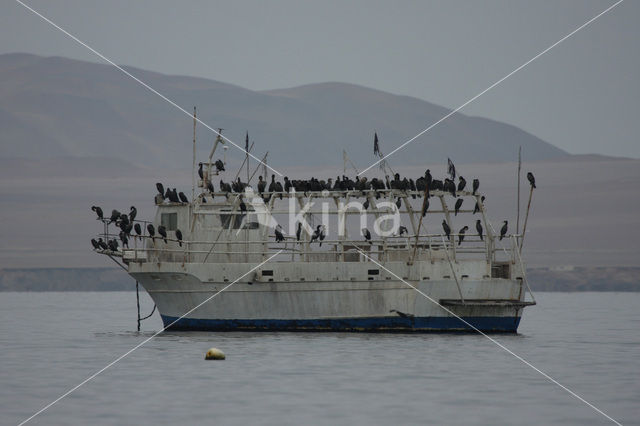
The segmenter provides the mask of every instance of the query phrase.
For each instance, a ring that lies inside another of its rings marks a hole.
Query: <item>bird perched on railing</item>
[[[95,212],[97,216],[97,220],[103,220],[104,218],[102,209],[98,206],[93,206],[92,205],[91,210]]]
[[[371,235],[370,231],[366,228],[362,228],[361,232],[366,241],[368,241],[371,245]]]
[[[100,249],[100,245],[98,243],[95,239],[91,239],[91,243],[93,247],[95,250]]]
[[[266,182],[264,181],[262,176],[260,175],[258,178],[258,185],[257,183],[258,192],[259,194],[263,194],[266,188]]]
[[[156,187],[159,193],[159,195],[163,197],[163,199],[167,197],[165,197],[165,192],[164,187],[162,183],[158,182],[157,184],[156,182]]]
[[[481,241],[483,241],[483,229],[480,218],[476,222],[476,229],[477,231]]]
[[[459,240],[458,245],[461,245],[462,241],[464,240],[465,234],[468,229],[468,226],[464,226],[463,228],[459,230]]]
[[[219,159],[214,163],[218,172],[225,171],[224,162],[223,164],[222,160]]]
[[[455,199],[456,197],[456,188],[455,184],[451,179],[445,178],[444,187],[444,191],[449,192]]]
[[[302,229],[302,223],[298,222],[297,226],[296,235],[296,240],[299,241],[300,241]]]
[[[450,236],[451,232],[451,230],[449,226],[446,221],[447,220],[443,220],[442,225],[444,231],[449,241],[451,240]]]
[[[221,193],[222,192],[228,193],[232,192],[232,188],[231,184],[227,183],[226,183],[221,179],[219,184]]]
[[[199,176],[201,180],[204,180],[203,168],[203,164],[201,161],[199,164],[198,172],[198,176]]]
[[[476,202],[474,209],[472,214],[475,214],[481,210],[480,205],[481,204],[483,204],[485,199],[485,196],[483,196],[481,197],[481,201],[480,203]]]
[[[535,189],[536,188],[535,179],[534,175],[530,172],[527,173],[527,178],[530,183],[531,187]]]
[[[503,238],[506,234],[508,230],[508,221],[506,220],[505,219],[504,224],[501,229],[499,240],[502,240]]]
[[[141,240],[142,231],[141,226],[139,223],[135,223],[134,228],[137,234],[139,239]]]
[[[478,180],[477,178],[473,180],[472,187],[473,190],[472,195],[475,195],[477,191],[479,188],[479,178]]]
[[[179,196],[180,201],[185,204],[188,204],[189,202],[188,198],[187,197],[183,192],[179,192],[178,196]]]
[[[117,240],[113,239],[107,242],[108,249],[112,251],[113,252],[117,252],[118,250],[118,244]]]
[[[159,234],[163,239],[165,244],[167,244],[167,234],[165,226],[161,225],[157,228]]]
[[[108,249],[108,245],[101,239],[103,238],[99,238],[97,244],[98,242],[99,247],[103,250],[107,250]]]
[[[121,214],[118,210],[114,209],[113,209],[109,220],[109,224],[118,221],[121,215]]]
[[[406,233],[408,233],[408,231],[406,227],[404,226],[400,226],[399,229],[399,236],[401,236]]]
[[[236,181],[232,183],[232,190],[238,193],[243,192],[245,187],[247,186],[247,184],[241,181],[240,177],[238,177]]]
[[[155,242],[155,230],[153,225],[151,224],[147,224],[147,231],[150,237],[151,237],[153,242]]]
[[[126,247],[128,248],[129,247],[128,242],[128,238],[125,232],[120,230],[119,237],[122,243],[123,248]]]
[[[182,247],[182,241],[183,237],[181,231],[178,229],[176,229],[175,232],[176,238],[178,241],[180,247]]]
[[[322,225],[317,225],[316,229],[313,233],[310,241],[312,243],[320,238]]]
[[[285,238],[282,232],[282,228],[281,225],[278,224],[275,229],[274,234],[275,232],[275,238],[276,242],[281,242],[285,240]]]
[[[130,209],[129,217],[129,221],[132,222],[134,221],[137,215],[137,210],[135,206],[131,206]]]
[[[463,203],[463,199],[462,198],[458,198],[455,204],[455,208],[454,206],[455,212],[454,214],[456,217]]]
[[[463,191],[466,186],[466,180],[461,176],[459,176],[459,181],[457,189],[459,191]]]

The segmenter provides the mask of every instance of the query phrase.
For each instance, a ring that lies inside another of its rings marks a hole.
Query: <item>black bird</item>
[[[302,228],[302,225],[299,221],[298,224],[296,232],[296,240],[299,241],[300,241]]]
[[[466,186],[466,180],[461,176],[459,176],[459,181],[457,189],[459,191],[463,191]]]
[[[292,184],[288,177],[286,175],[284,178],[284,191],[288,193],[289,193],[291,188],[292,188]]]
[[[433,181],[432,176],[430,172],[430,169],[427,169],[425,173],[425,178],[427,197],[431,196],[430,195],[430,189],[431,191]]]
[[[178,203],[181,202],[176,188],[174,188],[172,192],[172,197],[171,201],[174,202]]]
[[[311,243],[319,239],[322,232],[321,227],[322,229],[322,225],[317,225],[316,229],[312,235],[311,238]]]
[[[473,190],[472,195],[475,195],[477,190],[478,190],[480,184],[478,179],[477,178],[473,180],[472,186]]]
[[[400,226],[399,229],[399,235],[401,236],[406,233],[408,233],[408,231],[406,227],[404,226]]]
[[[219,159],[214,163],[218,172],[223,171],[225,171],[224,162],[223,164],[222,160]]]
[[[240,200],[239,207],[241,212],[243,212],[243,213],[247,211],[247,207],[245,203],[241,198]]]
[[[442,225],[444,231],[449,241],[451,240],[450,236],[451,230],[449,226],[446,221],[447,220],[443,220]]]
[[[104,218],[102,209],[98,206],[92,206],[91,209],[93,211],[97,214],[97,220],[103,220]]]
[[[364,209],[366,210],[368,209],[370,204],[368,198],[363,204]]]
[[[468,226],[464,226],[463,228],[459,230],[459,240],[458,245],[462,245],[461,244],[465,236],[465,232],[468,230]]]
[[[258,179],[259,179],[257,186],[259,194],[265,193],[264,192],[266,188],[266,183],[263,179],[261,175],[260,175]]]
[[[459,213],[460,207],[461,207],[463,203],[463,199],[462,198],[458,198],[455,204],[455,214],[453,215],[457,216],[458,211]]]
[[[125,227],[126,228],[122,231],[129,237],[133,228],[133,224],[131,223],[130,223]]]
[[[451,180],[445,177],[445,181],[443,187],[444,187],[444,191],[449,192],[455,199],[456,197],[456,190],[455,183]]]
[[[366,241],[368,241],[370,244],[371,242],[371,235],[370,231],[366,228],[362,228],[362,234]]]
[[[108,249],[108,245],[101,239],[103,238],[99,238],[97,242],[100,248],[104,250]]]
[[[279,197],[282,201],[283,198],[283,194],[282,193],[284,190],[281,182],[276,182],[276,191],[280,193],[279,196]]]
[[[182,247],[182,241],[183,237],[181,231],[178,229],[176,229],[175,232],[176,238],[178,241],[180,247]]]
[[[157,184],[156,182],[156,187],[159,193],[163,198],[163,199],[167,197],[165,197],[165,192],[164,187],[162,183],[158,182]]]
[[[504,224],[501,229],[500,234],[499,240],[502,240],[505,235],[506,235],[508,228],[508,220],[507,222],[505,219]]]
[[[221,179],[219,184],[220,188],[220,191],[223,192],[228,193],[232,191],[232,188],[230,184],[228,183],[226,183],[222,180]]]
[[[198,174],[201,180],[204,180],[203,169],[203,163],[201,162],[199,163]]]
[[[134,228],[137,234],[140,238],[141,239],[142,232],[141,225],[139,223],[135,223]]]
[[[152,237],[152,241],[155,241],[155,230],[153,225],[152,224],[148,224],[147,227],[148,234]]]
[[[164,195],[164,199],[169,199],[167,200],[172,201],[171,199],[172,195],[172,192],[170,188],[167,188]]]
[[[272,178],[268,188],[269,193],[270,192],[276,192],[276,187],[275,174],[272,174]]]
[[[113,209],[110,217],[109,224],[110,224],[119,220],[120,219],[121,213],[117,210]]]
[[[473,214],[475,214],[480,211],[480,205],[477,201],[474,208]],[[481,198],[481,202],[483,205],[485,198],[485,196],[482,196]]]
[[[401,200],[398,196],[396,203],[395,203],[398,209],[402,208],[401,207]]]
[[[424,217],[425,216],[427,211],[429,207],[429,199],[427,198],[425,198],[423,205],[422,213],[422,217]]]
[[[481,240],[482,242],[483,240],[483,229],[480,218],[476,222],[476,229]]]
[[[123,231],[122,230],[119,234],[119,237],[122,243],[123,248],[126,246],[128,249],[128,238],[125,232]]]
[[[113,252],[118,251],[118,244],[117,240],[113,239],[112,240],[108,240],[107,245],[109,250],[110,250]]]
[[[213,183],[210,181],[208,181],[207,184],[207,188],[210,193],[211,193],[213,199],[213,193],[214,195],[215,189]],[[203,202],[207,202],[206,201],[203,196]]]
[[[158,231],[159,235],[161,235],[166,245],[167,243],[167,236],[166,229],[163,225],[159,225],[161,226],[158,226]]]
[[[536,188],[535,179],[534,175],[530,172],[527,173],[527,178],[530,183],[530,184],[532,188]]]
[[[189,203],[189,201],[187,197],[183,192],[179,192],[179,194],[178,195],[181,202],[187,204]]]
[[[91,239],[91,243],[94,249],[96,249],[96,250],[100,248],[100,246],[96,240],[95,239]]]
[[[136,210],[135,206],[131,206],[130,209],[129,217],[129,221],[132,222],[134,221],[137,215],[137,208]]]
[[[277,242],[281,242],[285,240],[285,238],[282,232],[282,227],[279,225],[277,225],[274,232],[275,234],[276,243]]]
[[[431,190],[437,190],[444,191],[444,186],[442,181],[437,179],[433,179],[431,182],[431,185],[429,185],[429,194]]]

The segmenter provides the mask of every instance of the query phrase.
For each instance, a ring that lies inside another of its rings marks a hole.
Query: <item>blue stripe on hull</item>
[[[169,328],[173,330],[230,331],[330,331],[369,332],[430,332],[473,331],[470,327],[455,317],[418,317],[414,318],[392,317],[369,317],[367,318],[318,319],[292,320],[262,319],[204,319],[184,318],[180,319]],[[482,331],[491,332],[516,332],[520,321],[520,317],[464,317],[465,321]],[[176,317],[161,315],[165,328],[176,321]]]

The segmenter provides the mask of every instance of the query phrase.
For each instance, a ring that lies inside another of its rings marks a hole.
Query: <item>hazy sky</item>
[[[598,0],[541,2],[503,1],[218,1],[196,2],[155,1],[24,1],[116,62],[166,73],[200,76],[259,90],[328,81],[348,82],[416,97],[454,109],[615,2]],[[640,79],[640,4],[636,1],[626,1],[461,111],[514,124],[572,153],[599,153],[640,158],[639,125]],[[12,0],[4,0],[0,6],[0,53],[22,52],[69,57],[99,62],[98,58]]]

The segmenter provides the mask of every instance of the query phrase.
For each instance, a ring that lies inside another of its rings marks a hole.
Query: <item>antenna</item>
[[[195,196],[195,187],[196,153],[196,127],[197,119],[196,112],[196,108],[194,105],[193,114],[193,153],[192,176],[192,195],[191,199],[193,203]]]
[[[517,213],[516,230],[516,234],[519,234],[520,209],[520,191],[521,169],[521,146],[519,146],[518,155],[517,181]]]

